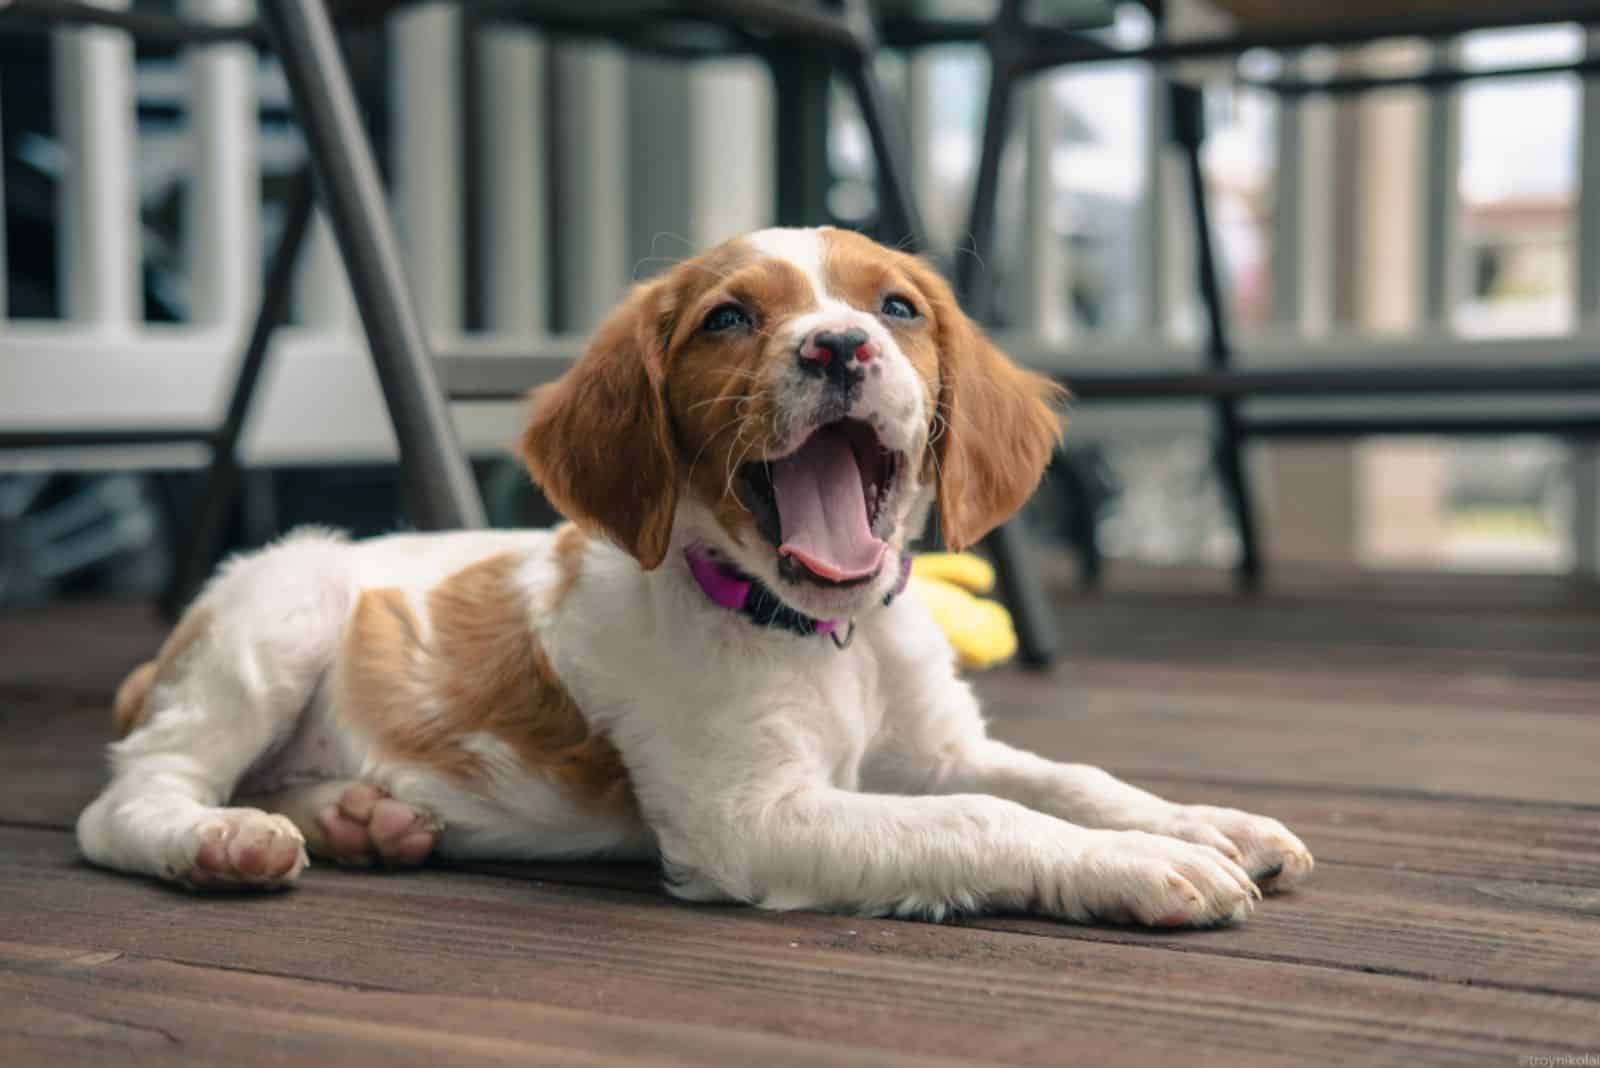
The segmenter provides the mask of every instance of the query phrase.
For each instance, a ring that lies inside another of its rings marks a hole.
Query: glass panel
[[[1202,154],[1212,225],[1233,322],[1240,326],[1265,325],[1272,315],[1271,290],[1270,232],[1276,152],[1275,122],[1276,105],[1270,96],[1258,91],[1221,88],[1207,91],[1207,135]]]
[[[1573,215],[1578,134],[1578,81],[1567,75],[1468,83],[1461,94],[1461,158],[1459,187],[1462,200],[1460,253],[1461,298],[1454,317],[1457,328],[1470,336],[1520,336],[1568,331],[1572,326]],[[1468,67],[1487,68],[1563,62],[1578,58],[1582,38],[1574,27],[1552,27],[1535,30],[1472,34],[1462,40],[1462,60]]]
[[[1066,247],[1065,295],[1076,327],[1087,332],[1126,333],[1138,329],[1142,279],[1139,268],[1141,210],[1146,191],[1147,102],[1149,75],[1142,67],[1121,64],[1088,67],[1054,76],[1051,84],[1058,106],[1060,133],[1051,158],[1055,192],[1048,223]]]

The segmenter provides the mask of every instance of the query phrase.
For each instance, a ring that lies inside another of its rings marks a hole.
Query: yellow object
[[[979,671],[1007,660],[1015,653],[1017,641],[1009,613],[1000,603],[979,596],[993,589],[995,577],[992,567],[982,559],[969,553],[928,553],[914,558],[908,585],[926,606],[955,649],[960,667]]]

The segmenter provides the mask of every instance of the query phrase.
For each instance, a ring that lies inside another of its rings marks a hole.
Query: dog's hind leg
[[[342,780],[287,787],[269,794],[239,799],[261,809],[287,817],[298,828],[312,854],[354,867],[407,867],[421,864],[432,851],[443,825],[433,813],[389,796],[381,787],[365,782]]]
[[[139,691],[118,700],[140,702],[135,716],[118,711],[133,732],[110,748],[112,782],[78,819],[77,834],[83,855],[98,865],[206,888],[276,887],[292,883],[306,864],[303,836],[290,819],[249,807],[223,807],[246,771],[290,734],[332,661],[354,594],[348,547],[333,536],[317,533],[296,535],[260,553],[235,561],[216,579],[182,621],[152,672],[142,668]]]

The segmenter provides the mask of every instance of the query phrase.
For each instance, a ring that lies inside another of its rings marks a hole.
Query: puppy
[[[1311,854],[1280,822],[1232,809],[1172,804],[1089,766],[1055,763],[991,740],[941,631],[904,587],[908,543],[936,502],[949,545],[968,546],[1015,511],[1034,489],[1059,434],[1054,384],[1009,362],[960,311],[945,281],[920,261],[839,229],[770,229],[727,243],[635,288],[568,374],[536,395],[521,452],[535,479],[571,523],[551,531],[403,534],[353,544],[332,533],[306,530],[224,567],[152,661],[133,672],[115,699],[124,739],[111,747],[112,782],[76,826],[83,854],[99,865],[203,888],[283,887],[295,881],[311,853],[346,865],[415,865],[427,858],[659,857],[669,891],[685,899],[934,918],[980,909],[1029,910],[1071,920],[1207,926],[1244,918],[1263,887],[1287,888],[1311,872]]]

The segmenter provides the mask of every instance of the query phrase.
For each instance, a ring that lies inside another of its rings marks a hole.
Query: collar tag
[[[848,648],[852,642],[856,627],[855,619],[849,619],[847,623],[842,638],[837,627],[829,631],[829,636],[835,648],[842,651]]]

